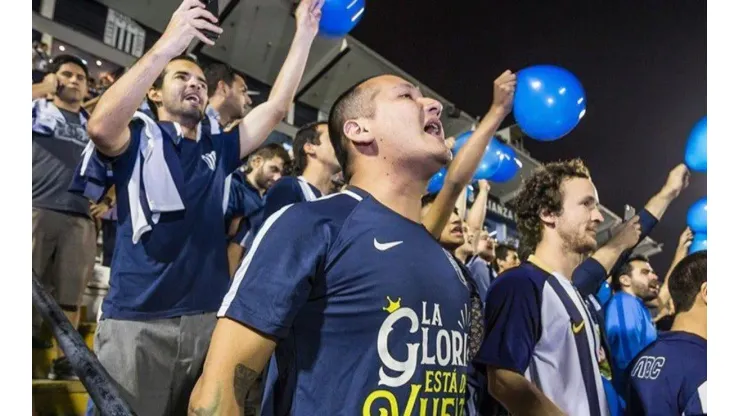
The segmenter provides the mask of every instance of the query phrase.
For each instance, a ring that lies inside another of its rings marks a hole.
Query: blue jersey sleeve
[[[520,374],[524,373],[529,365],[536,344],[541,334],[541,322],[540,311],[542,287],[537,285],[534,281],[520,274],[507,273],[496,279],[488,290],[485,319],[486,333],[485,338],[476,359],[477,363],[498,368],[514,371]]]
[[[270,188],[265,197],[265,200],[263,212],[263,219],[267,218],[282,208],[288,205],[304,201],[300,187],[297,182],[297,179],[290,177],[292,178],[283,178]]]
[[[618,370],[624,371],[635,356],[652,341],[647,339],[647,329],[643,311],[643,306],[640,300],[630,295],[618,294],[609,303],[606,310],[606,326],[607,338],[615,365]]]
[[[237,177],[242,173],[233,173],[227,192],[229,192],[227,207],[225,217],[229,221],[236,217],[250,218],[256,213],[261,210],[263,206],[261,200],[258,196],[253,196],[252,192],[242,180]]]
[[[326,222],[312,217],[300,204],[283,208],[265,221],[264,225],[256,235],[249,251],[237,272],[231,287],[224,300],[218,317],[228,317],[269,336],[283,338],[287,335],[295,316],[307,300],[312,289],[312,281],[321,268],[330,240],[329,234],[325,227]]]
[[[228,132],[223,132],[213,136],[213,140],[218,140],[222,142],[223,156],[222,161],[225,172],[229,174],[233,172],[241,165],[239,128],[236,127]]]
[[[685,407],[682,409],[682,415],[689,416],[696,416],[707,415],[707,381],[704,381],[691,395],[686,403]]]
[[[596,260],[591,257],[589,257],[574,270],[573,275],[573,284],[579,291],[583,297],[587,297],[589,295],[596,295],[599,291],[603,282],[607,279],[607,272],[603,266]]]

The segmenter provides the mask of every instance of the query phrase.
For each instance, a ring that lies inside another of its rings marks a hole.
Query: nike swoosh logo
[[[403,243],[403,241],[398,241],[385,243],[381,243],[376,239],[374,239],[374,246],[377,250],[381,251],[385,251],[392,248],[397,246]]]
[[[573,333],[576,334],[582,330],[585,324],[585,321],[582,321],[579,325],[573,324],[572,325],[571,324]]]

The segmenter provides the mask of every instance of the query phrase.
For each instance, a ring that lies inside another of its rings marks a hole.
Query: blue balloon
[[[479,164],[473,176],[473,180],[486,179],[490,179],[499,169],[505,157],[502,156],[502,152],[500,148],[502,144],[493,138],[486,148]],[[472,131],[462,133],[458,136],[452,150],[453,154],[456,155],[460,149],[468,140],[472,135]]]
[[[428,193],[435,194],[439,192],[442,189],[447,171],[447,167],[443,167],[438,172],[433,175],[428,184],[427,191]]]
[[[692,254],[698,251],[707,250],[707,235],[702,233],[698,233],[694,235],[692,243],[689,248],[689,254]]]
[[[694,233],[707,233],[707,198],[705,197],[692,204],[687,213],[687,224]]]
[[[690,133],[686,144],[685,155],[685,163],[691,170],[699,172],[707,172],[707,118],[706,116],[697,122]]]
[[[521,168],[521,163],[516,156],[515,150],[506,144],[494,139],[491,143],[497,146],[496,152],[500,160],[499,167],[490,177],[485,178],[497,183],[504,183],[514,178]]]
[[[583,87],[577,78],[569,71],[559,67],[550,65],[540,65],[526,68],[517,73],[517,84],[513,101],[513,113],[516,121],[524,133],[535,140],[544,141],[551,141],[561,138],[573,130],[585,114],[586,108],[586,99]]]
[[[357,24],[360,21],[365,9],[365,0],[325,0],[324,4],[321,10],[322,14],[319,24],[319,33],[324,36],[329,37],[342,37],[349,33]]]

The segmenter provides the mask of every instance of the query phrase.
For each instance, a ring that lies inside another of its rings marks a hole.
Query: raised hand
[[[489,181],[484,179],[481,179],[477,181],[479,192],[487,196],[490,189],[490,185]]]
[[[663,188],[663,192],[668,196],[675,199],[689,184],[690,172],[688,168],[685,164],[681,163],[672,169]]]
[[[635,215],[628,221],[620,226],[619,227],[609,244],[613,244],[623,250],[630,249],[638,244],[641,233],[641,226],[639,222],[639,216]]]
[[[494,82],[493,89],[493,99],[492,110],[493,110],[505,116],[511,112],[513,102],[513,98],[516,86],[516,74],[511,72],[510,70],[507,70],[499,76]]]
[[[681,259],[687,256],[689,248],[693,241],[694,235],[690,228],[687,227],[682,233],[679,239],[679,242],[676,250],[675,257]]]
[[[297,34],[304,34],[313,37],[318,33],[319,24],[321,17],[321,10],[325,0],[301,0],[295,14],[296,20],[296,28]]]
[[[210,40],[201,30],[209,30],[220,35],[224,31],[217,26],[218,20],[213,14],[206,10],[205,4],[198,0],[184,0],[178,8],[174,12],[168,25],[158,43],[162,46],[171,57],[177,56],[184,52],[193,39],[197,38],[207,45],[214,45],[214,41]]]

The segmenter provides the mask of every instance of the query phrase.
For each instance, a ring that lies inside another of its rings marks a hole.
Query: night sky
[[[471,115],[482,116],[491,104],[493,79],[506,69],[516,71],[535,64],[553,64],[569,69],[580,79],[586,91],[587,113],[573,132],[559,141],[543,143],[528,139],[524,145],[537,160],[544,161],[581,157],[589,166],[603,204],[619,215],[624,215],[624,204],[630,204],[639,210],[663,184],[671,168],[682,161],[685,140],[693,124],[706,114],[707,44],[706,2],[698,0],[656,1],[597,1],[577,0],[503,1],[481,0],[444,1],[414,0],[366,0],[366,13],[352,35]],[[663,252],[651,260],[660,276],[666,272],[685,222],[685,215],[689,205],[706,194],[706,175],[695,173],[690,185],[672,205],[650,237],[664,244]],[[503,126],[515,123],[510,116]]]

